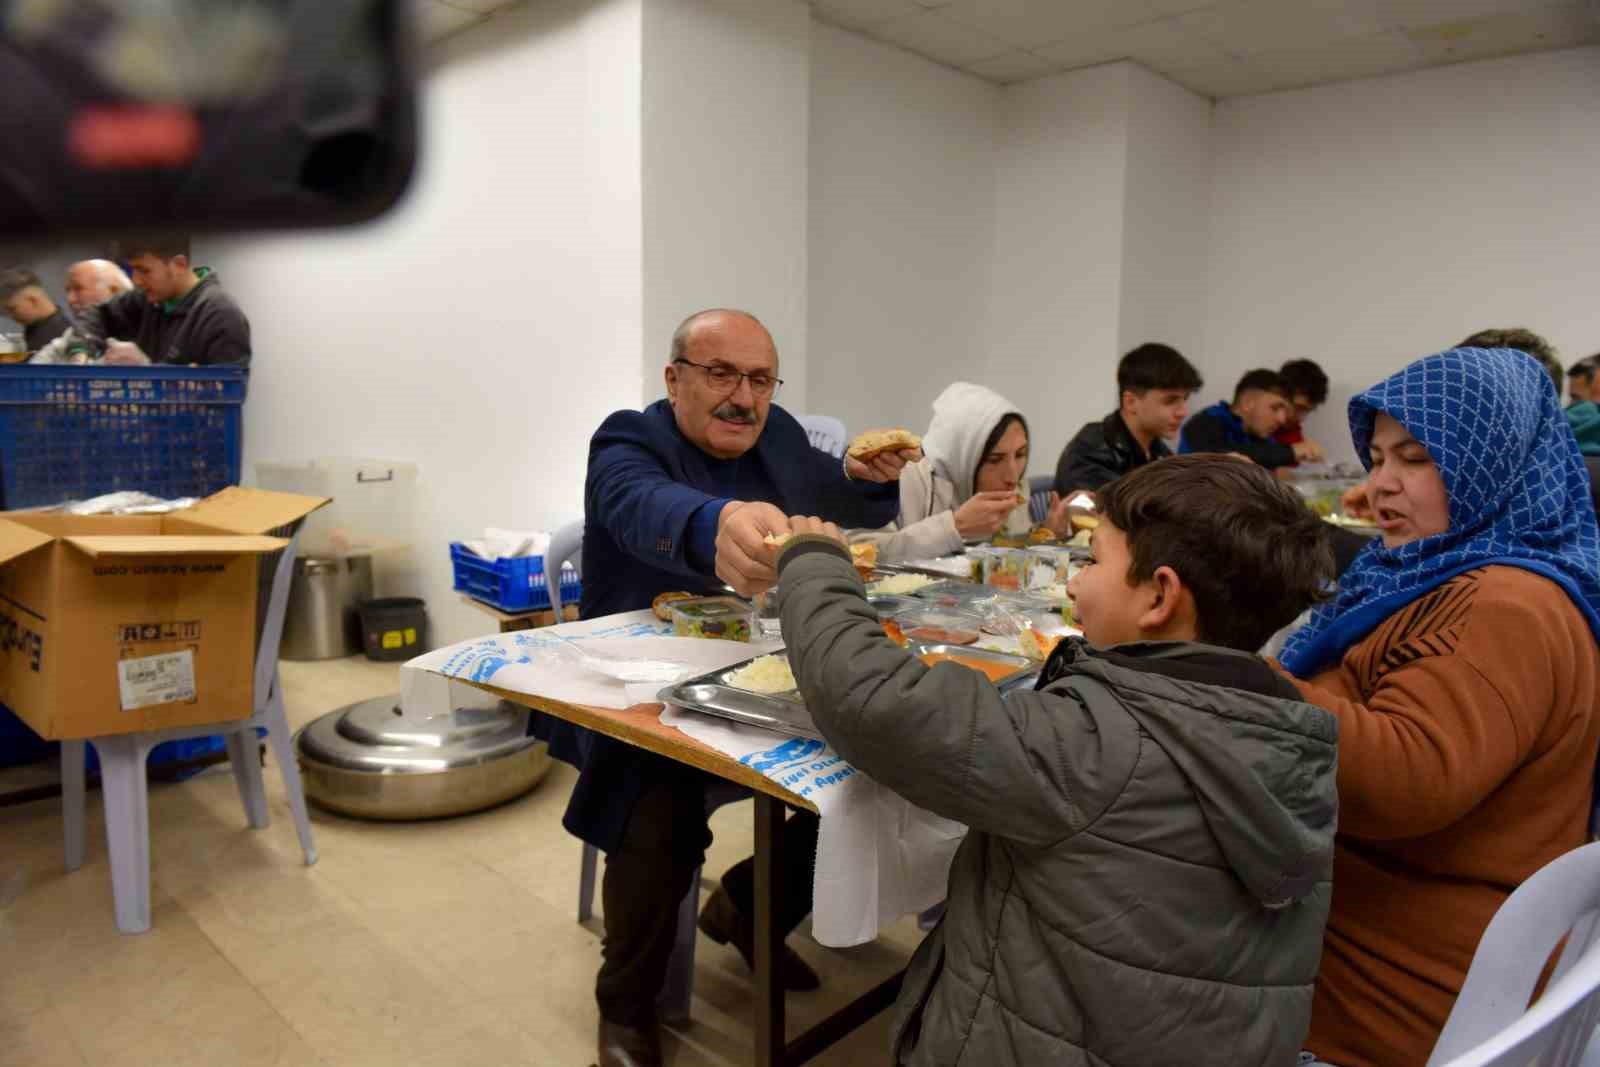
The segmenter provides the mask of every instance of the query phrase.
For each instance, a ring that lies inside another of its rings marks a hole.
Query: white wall
[[[996,143],[995,258],[989,286],[989,361],[983,381],[1020,405],[1033,430],[1031,474],[1051,473],[1061,450],[1083,422],[1100,417],[1115,404],[1114,370],[1118,355],[1128,129],[1129,65],[1120,62],[1012,86],[1003,94]]]
[[[1128,64],[1128,124],[1123,212],[1123,254],[1117,355],[1151,340],[1169,344],[1194,357],[1205,331],[1205,282],[1208,272],[1212,167],[1211,101],[1134,64]],[[1108,398],[1116,391],[1108,379]]]
[[[810,110],[810,198],[808,311],[810,410],[840,417],[853,432],[890,424],[925,429],[934,397],[951,381],[982,377],[986,360],[985,305],[992,258],[994,195],[994,129],[1001,89],[863,37],[819,23],[813,26]]]
[[[739,307],[761,318],[777,342],[784,387],[780,402],[802,412],[807,390],[807,131],[810,11],[801,0],[643,0],[643,400],[664,396],[662,374],[673,330],[689,313],[708,307]]]
[[[198,249],[252,318],[255,358],[246,417],[246,462],[349,455],[417,460],[421,468],[419,559],[436,644],[484,632],[488,622],[452,594],[447,542],[479,534],[486,525],[545,528],[580,517],[588,438],[607,413],[639,402],[641,297],[639,118],[639,0],[566,0],[518,7],[450,42],[448,60],[426,81],[424,163],[415,190],[401,209],[377,226],[334,234],[239,239]]]
[[[1330,404],[1313,419],[1313,433],[1350,455],[1344,409],[1349,396],[1417,357],[1439,350],[1486,326],[1527,325],[1556,344],[1569,362],[1600,349],[1600,301],[1596,300],[1595,250],[1600,241],[1600,49],[1588,48],[1455,66],[1411,74],[1222,102],[1215,117],[1217,170],[1206,351],[1210,380],[1221,386],[1244,368],[1302,355],[1319,361],[1336,382]]]

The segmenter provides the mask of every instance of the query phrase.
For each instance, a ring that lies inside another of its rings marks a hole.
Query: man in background
[[[159,237],[124,242],[121,249],[131,269],[135,289],[84,311],[81,325],[85,334],[104,346],[104,362],[114,365],[248,365],[251,358],[249,322],[232,298],[221,289],[217,276],[210,268],[191,266],[187,239]]]
[[[7,316],[24,328],[25,348],[31,352],[40,350],[72,327],[72,322],[58,307],[47,293],[37,275],[25,268],[13,268],[0,274],[0,301]]]
[[[1293,417],[1291,388],[1278,372],[1268,369],[1248,371],[1237,383],[1232,402],[1220,401],[1192,417],[1181,431],[1179,453],[1202,452],[1235,453],[1269,469],[1291,467],[1303,462],[1320,462],[1325,458],[1321,446],[1308,439],[1291,445],[1281,444],[1272,439]]]
[[[67,302],[74,316],[80,316],[86,309],[105,302],[133,289],[131,281],[121,268],[111,261],[103,259],[91,259],[74,263],[67,270],[65,287]]]
[[[1162,343],[1146,343],[1131,350],[1120,360],[1117,371],[1119,407],[1101,420],[1085,424],[1060,454],[1053,489],[1063,499],[1080,490],[1096,491],[1125,473],[1172,454],[1164,438],[1175,438],[1187,417],[1189,397],[1204,384],[1198,371],[1178,350]]]
[[[1597,362],[1600,362],[1600,354],[1577,361],[1567,369],[1567,397],[1569,406],[1594,401],[1593,388]]]
[[[1289,422],[1274,435],[1273,439],[1282,444],[1293,445],[1305,440],[1303,425],[1306,419],[1326,402],[1329,382],[1327,376],[1317,363],[1308,359],[1286,361],[1279,369],[1279,374],[1289,388],[1293,414]]]

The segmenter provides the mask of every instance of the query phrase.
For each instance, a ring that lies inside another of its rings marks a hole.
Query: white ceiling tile
[[[483,16],[439,3],[434,0],[418,0],[416,7],[419,30],[424,40],[431,43],[464,29],[482,20]]]
[[[509,6],[519,0],[434,0],[434,2],[441,2],[446,6],[481,14],[488,14]]]
[[[914,0],[811,0],[811,5],[815,13],[825,21],[848,28],[859,29],[921,12],[926,9]]]
[[[1227,0],[1214,6],[1177,17],[1184,29],[1199,34],[1234,56],[1249,56],[1269,51],[1302,47],[1346,37],[1361,37],[1384,30],[1383,0]]]
[[[941,10],[952,19],[1014,46],[1036,51],[1043,45],[1111,28],[1119,28],[1150,20],[1160,15],[1149,0],[956,0]]]
[[[938,11],[927,11],[922,13],[873,26],[868,31],[872,37],[895,44],[939,62],[956,66],[965,66],[974,62],[995,57],[1011,50],[1008,45],[978,31],[951,21]]]
[[[1187,13],[1216,5],[1221,0],[1147,0],[1148,5],[1156,17],[1167,17]]]
[[[1388,0],[1385,9],[1386,28],[1419,29],[1446,23],[1454,23],[1492,15],[1525,13],[1541,7],[1559,6],[1572,0]]]
[[[1036,53],[1058,64],[1059,69],[1071,69],[1119,59],[1135,59],[1156,70],[1201,68],[1220,63],[1228,57],[1223,50],[1195,32],[1186,29],[1175,20],[1168,19],[1123,29],[1107,30],[1078,36],[1036,49]]]
[[[991,58],[966,65],[964,69],[977,76],[999,84],[1010,84],[1054,73],[1060,70],[1061,66],[1031,53],[1020,50],[1016,50]]]
[[[1253,67],[1248,60],[1226,58],[1219,62],[1191,69],[1176,69],[1161,71],[1164,76],[1198,94],[1216,99],[1248,95],[1270,91],[1278,87],[1272,78]]]
[[[1414,69],[1427,65],[1421,53],[1401,32],[1390,31],[1359,37],[1350,37],[1312,45],[1268,51],[1249,57],[1251,65],[1273,79],[1278,88],[1289,88],[1355,79]]]
[[[1600,22],[1577,5],[1536,9],[1532,13],[1494,15],[1408,31],[1406,36],[1430,63],[1439,64],[1481,59],[1532,51],[1567,47],[1600,42]]]

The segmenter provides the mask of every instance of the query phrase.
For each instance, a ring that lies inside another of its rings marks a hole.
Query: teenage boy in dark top
[[[1269,469],[1291,467],[1302,462],[1320,462],[1325,457],[1321,447],[1309,439],[1289,446],[1271,439],[1289,420],[1293,411],[1290,388],[1278,372],[1266,368],[1248,371],[1238,382],[1232,402],[1220,401],[1197,414],[1183,426],[1178,453],[1212,452],[1237,454]]]
[[[32,352],[43,348],[71,328],[72,322],[51,299],[36,274],[22,267],[0,272],[0,307],[8,317],[23,327],[26,350]]]
[[[1286,361],[1278,371],[1289,389],[1294,415],[1272,438],[1280,444],[1293,445],[1307,439],[1303,431],[1304,421],[1326,402],[1329,382],[1327,376],[1317,363],[1308,359]]]
[[[1118,364],[1119,407],[1103,419],[1084,425],[1062,452],[1056,468],[1054,491],[1062,497],[1081,490],[1095,491],[1129,471],[1172,454],[1164,439],[1176,436],[1188,414],[1188,399],[1204,384],[1198,371],[1179,351],[1165,344],[1145,343],[1127,353]]]
[[[221,288],[217,275],[208,267],[192,267],[187,239],[159,237],[123,242],[120,251],[128,260],[135,289],[84,311],[79,324],[85,336],[104,349],[104,362],[114,365],[249,365],[252,356],[249,322],[234,300]]]

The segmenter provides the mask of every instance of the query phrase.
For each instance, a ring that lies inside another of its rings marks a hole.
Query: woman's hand
[[[1375,517],[1370,499],[1367,483],[1363,482],[1346,491],[1341,497],[1340,506],[1345,515],[1353,519],[1371,521]]]
[[[959,535],[965,540],[985,538],[991,536],[1000,529],[1012,511],[1019,506],[1017,493],[1013,491],[990,491],[976,494],[959,507],[954,514],[955,524]]]

